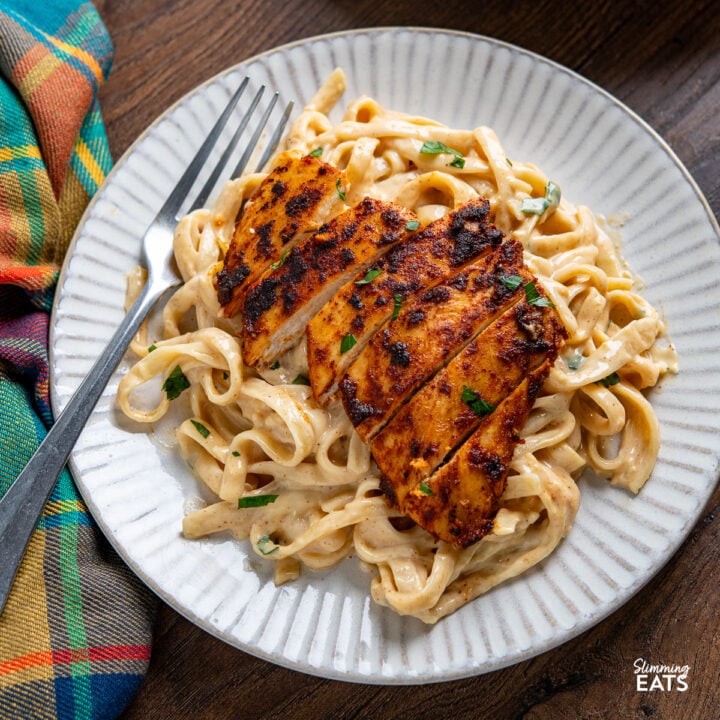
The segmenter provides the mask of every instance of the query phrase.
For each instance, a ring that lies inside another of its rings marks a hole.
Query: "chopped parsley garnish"
[[[553,303],[548,299],[540,295],[533,281],[529,281],[524,287],[526,299],[529,304],[541,307],[554,307]]]
[[[310,383],[309,379],[305,376],[301,374],[300,374],[295,377],[291,384],[298,385],[303,385],[310,386]]]
[[[574,371],[579,369],[582,364],[584,360],[584,356],[580,354],[576,354],[567,359],[567,365],[569,369]]]
[[[240,452],[236,451],[232,451],[232,456],[237,457],[241,456],[240,455]]]
[[[509,276],[501,276],[500,280],[505,287],[511,290],[517,289],[520,285],[524,283],[524,278],[518,275],[513,275]]]
[[[513,164],[511,160],[507,157],[505,158],[507,163],[510,167],[513,167]]]
[[[269,555],[279,550],[279,546],[276,545],[266,533],[258,539],[257,543],[257,547],[260,552],[264,555]]]
[[[283,252],[280,259],[274,263],[270,266],[272,270],[276,270],[280,268],[284,265],[287,258],[290,252],[290,248],[286,248]]]
[[[482,417],[490,414],[495,410],[495,406],[494,406],[480,397],[481,396],[464,384],[463,388],[461,398],[477,416]]]
[[[355,282],[356,285],[363,285],[371,283],[374,280],[383,272],[379,269],[372,269],[367,271],[367,272],[363,279]]]
[[[322,156],[323,151],[322,147],[317,147],[309,153],[312,156],[317,158]]]
[[[524,278],[518,275],[512,275],[510,276],[501,276],[500,280],[503,285],[510,290],[516,290],[519,286],[524,284],[524,289],[527,302],[532,305],[543,307],[554,307],[553,303],[546,298],[540,295],[533,281],[529,281],[525,283]]]
[[[238,503],[238,509],[249,508],[253,508],[265,506],[272,503],[277,499],[278,495],[274,494],[268,494],[264,495],[248,496],[239,498]]]
[[[393,311],[391,319],[395,319],[398,317],[402,303],[403,298],[401,293],[393,293],[394,304]]]
[[[180,366],[176,365],[163,384],[162,389],[166,394],[168,400],[172,401],[178,397],[185,390],[190,387],[190,383],[184,374]]]
[[[157,346],[155,344],[151,344],[147,349],[148,353],[152,352],[157,349]]]
[[[453,155],[454,159],[450,164],[452,167],[463,168],[465,164],[465,160],[462,154],[458,150],[451,148],[439,141],[425,141],[420,150],[420,154],[434,154],[447,153]]]
[[[279,360],[277,360],[271,364],[269,368],[270,370],[274,370],[278,369],[280,365]]]
[[[418,230],[420,226],[420,222],[416,220],[412,220],[407,222],[405,226],[408,231],[414,231]]]
[[[546,186],[544,198],[526,198],[522,200],[520,209],[523,213],[528,214],[542,215],[549,209],[555,208],[559,205],[561,197],[561,192],[559,186],[550,180]]]
[[[351,333],[346,335],[342,338],[340,346],[341,355],[348,351],[357,344],[357,340],[355,336]]]
[[[193,425],[197,431],[203,438],[207,438],[210,434],[210,430],[204,425],[198,421],[191,419]]]
[[[339,197],[342,201],[346,201],[346,193],[344,188],[342,187],[341,182],[342,182],[340,178],[339,177],[336,183],[336,190]]]
[[[425,480],[424,480],[419,483],[419,487],[420,491],[427,495],[431,496],[435,496],[433,491],[430,487]]]
[[[606,388],[619,383],[621,379],[616,372],[613,372],[607,376],[599,381],[600,383],[606,387]]]

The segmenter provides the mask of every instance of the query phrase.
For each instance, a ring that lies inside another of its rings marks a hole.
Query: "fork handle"
[[[30,460],[0,501],[0,614],[2,612],[27,545],[43,509],[65,464],[81,432],[110,378],[132,339],[155,302],[168,288],[168,284],[148,282],[132,306],[102,354],[62,411]]]

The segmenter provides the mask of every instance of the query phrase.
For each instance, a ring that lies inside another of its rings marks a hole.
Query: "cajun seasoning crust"
[[[536,397],[552,364],[547,361],[527,376],[494,411],[484,419],[470,437],[447,462],[421,484],[411,489],[399,504],[401,511],[438,538],[459,547],[466,547],[481,539],[492,530],[494,517],[499,507],[499,500],[506,487],[509,463],[519,438],[519,433],[526,422]]]
[[[340,211],[343,205],[335,186],[343,176],[337,169],[311,156],[292,157],[283,164],[273,169],[263,181],[243,211],[221,269],[216,276],[216,291],[225,316],[234,316],[241,308],[245,289],[267,268],[281,259],[284,251],[316,229],[328,218]]]
[[[430,475],[482,423],[483,415],[462,395],[465,387],[491,407],[495,407],[532,371],[545,361],[554,362],[565,333],[552,308],[533,306],[523,299],[474,339],[444,368],[429,382],[421,388],[393,419],[371,442],[372,454],[383,476],[392,480],[394,502],[402,507],[406,495]]]
[[[319,228],[314,235],[293,247],[286,256],[280,267],[268,270],[247,289],[243,310],[244,339],[243,344],[243,356],[247,364],[269,363],[296,342],[305,330],[306,324],[337,290],[344,283],[359,272],[364,273],[367,267],[408,235],[407,223],[415,218],[412,212],[396,204],[367,198]],[[341,336],[352,333],[352,326],[342,328]]]
[[[488,222],[489,204],[485,199],[477,199],[433,222],[395,247],[371,267],[380,273],[371,283],[358,285],[365,273],[353,277],[318,313],[309,323],[307,329],[308,358],[311,383],[315,397],[323,404],[336,392],[338,382],[349,365],[362,350],[372,335],[392,316],[396,303],[396,295],[403,306],[414,295],[441,283],[464,265],[476,260],[500,245],[503,238],[502,232]],[[340,354],[340,344],[343,334],[353,332],[358,344],[346,353]]]
[[[479,262],[465,268],[439,285],[420,293],[392,320],[376,333],[348,370],[339,385],[346,411],[360,436],[367,442],[388,422],[410,396],[511,305],[519,301],[524,293],[522,286],[510,289],[502,279],[518,275],[528,282],[533,278],[522,262],[522,244],[510,239]]]

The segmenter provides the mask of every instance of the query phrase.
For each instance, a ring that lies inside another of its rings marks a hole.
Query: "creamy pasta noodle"
[[[374,601],[430,624],[547,557],[569,531],[579,505],[578,477],[587,468],[628,491],[638,492],[651,473],[659,449],[659,426],[646,394],[664,373],[676,370],[676,358],[657,311],[636,291],[636,281],[621,256],[612,230],[586,207],[572,205],[538,167],[508,156],[493,129],[455,130],[428,119],[386,109],[367,96],[351,101],[338,125],[327,118],[345,88],[343,72],[336,70],[291,126],[281,152],[315,156],[344,172],[344,201],[351,206],[367,196],[405,206],[425,225],[479,196],[489,200],[494,225],[523,244],[525,264],[543,286],[569,336],[539,393],[512,458],[508,480],[490,533],[464,549],[439,540],[395,511],[380,490],[380,472],[337,399],[322,408],[307,384],[308,368],[304,338],[265,370],[242,364],[242,318],[223,316],[214,280],[231,242],[237,218],[266,175],[247,174],[226,184],[212,208],[197,210],[180,221],[175,233],[174,252],[184,282],[163,309],[161,337],[149,337],[145,327],[132,346],[139,358],[119,384],[117,402],[127,416],[143,424],[160,421],[174,402],[188,411],[177,430],[179,453],[215,500],[183,518],[183,535],[192,539],[228,530],[274,566],[277,584],[297,578],[303,566],[318,572],[355,556],[367,571]],[[159,377],[164,386],[152,408],[138,400],[140,387]],[[143,277],[132,277],[129,296],[136,295]],[[432,142],[440,152],[420,152]]]

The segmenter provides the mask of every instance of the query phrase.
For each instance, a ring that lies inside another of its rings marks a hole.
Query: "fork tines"
[[[249,82],[249,77],[245,77],[234,93],[205,140],[161,209],[159,217],[178,220],[182,206],[196,180],[232,115]],[[192,204],[182,212],[182,215],[204,206],[219,181],[228,162],[244,133],[247,129],[266,89],[264,84],[257,91],[228,144]],[[238,177],[242,174],[258,145],[279,97],[279,93],[275,92],[246,145],[234,170],[226,179]],[[275,151],[284,131],[293,108],[293,102],[289,101],[286,105],[282,115],[262,153],[255,169],[256,173],[262,169]]]

